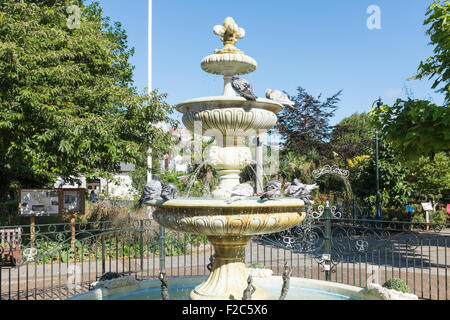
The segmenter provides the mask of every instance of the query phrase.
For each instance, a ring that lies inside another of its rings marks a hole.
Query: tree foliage
[[[334,128],[331,135],[330,148],[335,152],[335,156],[339,158],[342,164],[348,163],[349,159],[351,161],[356,157],[367,155],[369,149],[373,148],[374,142],[374,129],[371,124],[369,115],[366,113],[355,113],[350,116],[345,118],[338,124]]]
[[[128,61],[135,51],[127,46],[127,36],[120,23],[110,24],[97,3],[86,6],[80,1],[30,1],[3,0],[0,4],[0,181],[1,187],[38,186],[54,181],[58,176],[70,181],[79,174],[90,176],[107,176],[118,169],[121,161],[135,163],[137,158],[144,156],[150,141],[155,152],[161,152],[170,143],[170,136],[148,123],[163,121],[174,124],[167,116],[173,109],[164,100],[166,96],[155,91],[151,95],[139,94],[133,84],[133,68]],[[79,30],[69,28],[67,22],[69,16],[66,11],[69,4],[79,5],[81,9],[81,22]]]
[[[427,76],[429,79],[436,78],[431,88],[435,89],[442,84],[444,86],[438,90],[443,93],[444,93],[447,103],[450,103],[450,2],[448,1],[434,0],[426,13],[427,17],[424,24],[430,26],[426,33],[430,36],[430,45],[434,45],[434,56],[429,57],[426,61],[422,61],[419,66],[416,78],[421,79]]]
[[[413,193],[413,186],[408,180],[408,175],[410,172],[406,167],[399,162],[395,160],[392,149],[389,143],[385,141],[381,141],[379,147],[379,181],[381,200],[383,208],[404,208],[409,201]],[[376,164],[375,149],[369,151],[370,158],[364,160],[359,164],[354,172],[351,176],[352,185],[355,195],[366,205],[376,205]]]
[[[284,142],[284,148],[285,152],[301,152],[305,154],[316,151],[321,155],[327,154],[329,151],[327,147],[327,143],[331,137],[332,127],[329,123],[337,108],[337,104],[340,100],[342,90],[323,101],[320,100],[321,96],[316,98],[307,93],[305,89],[298,87],[297,92],[297,96],[292,96],[288,97],[295,103],[295,109],[285,108],[278,117],[278,123],[277,127]]]
[[[433,159],[423,156],[409,166],[409,175],[408,180],[412,185],[417,194],[417,197],[426,201],[431,201],[435,204],[437,204],[444,194],[450,194],[450,158],[448,154],[444,152],[437,153]]]
[[[428,101],[422,100],[415,100],[409,99],[406,101],[398,99],[392,107],[386,106],[372,109],[371,114],[374,123],[381,131],[382,137],[391,143],[395,153],[397,160],[415,161],[422,155],[432,155],[439,152],[450,150],[450,110],[448,106],[438,106]]]

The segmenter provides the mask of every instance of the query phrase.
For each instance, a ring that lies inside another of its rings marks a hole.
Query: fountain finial
[[[232,53],[243,54],[243,52],[237,49],[235,45],[238,39],[242,39],[245,35],[245,30],[239,27],[232,17],[227,17],[222,25],[217,25],[213,27],[213,31],[216,35],[220,36],[224,46],[221,50],[215,50],[215,54],[228,53]]]

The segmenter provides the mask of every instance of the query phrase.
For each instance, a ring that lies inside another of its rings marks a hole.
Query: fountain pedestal
[[[210,276],[201,284],[194,289],[190,294],[190,298],[194,300],[217,300],[236,299],[241,300],[245,289],[247,285],[248,272],[244,262],[244,250],[247,243],[251,240],[251,236],[242,236],[238,237],[234,236],[229,237],[225,236],[221,237],[213,236],[208,236],[208,239],[214,248],[214,260]],[[252,296],[252,300],[266,300],[268,296],[267,292],[255,285],[256,289]]]

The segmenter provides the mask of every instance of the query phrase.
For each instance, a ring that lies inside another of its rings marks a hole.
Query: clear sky
[[[308,0],[153,0],[153,87],[168,94],[168,103],[175,104],[195,97],[222,95],[223,83],[222,77],[206,73],[199,68],[202,58],[223,47],[220,39],[211,32],[214,25],[223,23],[225,17],[232,16],[238,24],[246,30],[246,36],[235,45],[258,62],[258,70],[243,77],[250,81],[257,95],[263,98],[266,88],[283,90],[294,96],[297,86],[302,86],[312,95],[330,96],[343,88],[343,94],[333,124],[356,112],[368,111],[374,100],[381,96],[385,103],[390,104],[398,97],[405,97],[405,88],[416,98],[430,99],[441,105],[444,97],[431,89],[431,81],[406,80],[414,75],[420,62],[432,54],[432,47],[428,45],[429,39],[425,32],[427,27],[423,25],[426,9],[432,0],[324,0],[318,1]],[[135,67],[135,84],[141,91],[145,90],[147,82],[147,0],[99,0],[104,12],[113,21],[120,21],[128,34],[129,45],[137,50],[131,61]],[[371,4],[381,8],[381,29],[368,30],[366,22],[370,15],[366,11]],[[175,119],[182,119],[178,113]]]

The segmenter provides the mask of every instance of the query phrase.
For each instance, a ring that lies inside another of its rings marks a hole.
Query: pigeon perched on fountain
[[[162,184],[160,179],[158,175],[156,173],[153,177],[152,181],[151,181],[145,186],[142,194],[138,202],[138,207],[141,207],[143,202],[149,200],[154,200],[160,198],[162,189]]]
[[[271,179],[267,184],[264,189],[263,193],[260,197],[261,200],[267,199],[268,200],[279,200],[279,198],[281,194],[281,189],[282,183],[275,179]]]
[[[298,179],[294,179],[286,189],[285,187],[285,195],[303,200],[304,201],[306,205],[310,206],[311,204],[311,197],[310,192],[315,189],[318,188],[317,184],[309,185],[301,183],[300,183]]]
[[[236,92],[238,94],[242,97],[243,97],[247,100],[251,100],[256,101],[257,97],[256,96],[253,92],[253,89],[249,82],[244,79],[234,76],[233,75],[231,83],[233,88]]]
[[[252,181],[247,181],[247,182],[240,184],[236,186],[231,190],[231,194],[229,199],[226,200],[226,203],[231,203],[235,201],[241,200],[245,200],[252,196],[254,193],[254,182]]]
[[[287,106],[291,108],[291,109],[295,109],[295,102],[291,101],[286,94],[278,90],[267,89],[266,92],[266,97],[269,99],[279,103],[285,106]]]
[[[172,183],[164,183],[166,184],[162,184],[162,188],[160,196],[163,199],[166,201],[172,199],[176,199],[178,196],[179,192],[177,187]]]

